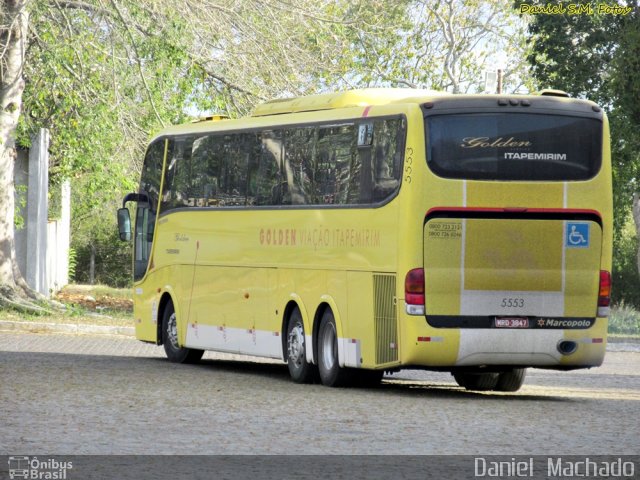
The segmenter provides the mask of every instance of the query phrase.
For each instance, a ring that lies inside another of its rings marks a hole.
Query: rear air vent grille
[[[395,293],[396,293],[396,279],[395,275],[382,274],[374,274],[373,278],[374,294],[374,313],[376,345],[376,364],[383,364],[397,362],[398,358],[397,325],[397,313]]]

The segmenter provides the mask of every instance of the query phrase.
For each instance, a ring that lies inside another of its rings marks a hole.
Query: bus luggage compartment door
[[[601,254],[602,230],[600,224],[593,219],[565,219],[521,216],[516,218],[496,215],[492,217],[446,218],[442,217],[430,218],[424,225],[425,306],[427,321],[434,327],[536,328],[557,327],[566,323],[555,320],[561,318],[587,319],[580,325],[588,327],[596,318]]]

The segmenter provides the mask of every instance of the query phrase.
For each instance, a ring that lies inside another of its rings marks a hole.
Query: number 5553
[[[520,308],[524,307],[525,303],[525,302],[523,298],[503,298],[501,303],[501,307],[504,308],[514,308],[512,307]]]

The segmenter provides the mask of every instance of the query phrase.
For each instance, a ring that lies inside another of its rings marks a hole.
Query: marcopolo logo
[[[73,466],[71,461],[60,461],[52,458],[38,459],[38,457],[18,456],[10,456],[8,460],[9,468],[9,476],[11,480],[16,479],[53,480],[63,480],[67,479],[67,470],[71,470]]]
[[[587,328],[591,327],[595,320],[591,318],[538,318],[537,323],[538,327],[543,328],[551,328],[572,329],[576,329]]]

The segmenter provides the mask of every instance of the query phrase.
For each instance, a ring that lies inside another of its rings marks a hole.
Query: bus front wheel
[[[292,379],[295,383],[313,383],[317,377],[317,367],[311,364],[306,361],[306,339],[302,317],[299,310],[296,307],[291,314],[288,322],[286,342],[287,354],[287,363],[290,375]]]
[[[335,387],[345,386],[351,382],[351,372],[347,369],[339,366],[338,351],[338,338],[335,320],[331,310],[327,308],[322,316],[318,338],[318,363],[321,382],[326,386]]]
[[[195,363],[200,360],[204,352],[203,350],[193,349],[182,347],[178,344],[177,318],[173,304],[170,300],[167,304],[163,314],[162,327],[163,343],[165,352],[167,357],[171,362],[180,363]]]

